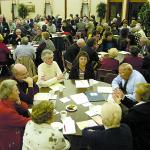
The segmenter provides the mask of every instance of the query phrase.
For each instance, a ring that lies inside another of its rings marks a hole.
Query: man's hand
[[[27,77],[27,78],[23,80],[28,83],[28,87],[33,87],[33,79],[31,77]]]
[[[122,99],[123,99],[125,95],[124,94],[122,91],[123,90],[118,89],[114,90],[114,91],[112,95],[112,96],[116,103],[120,104]]]

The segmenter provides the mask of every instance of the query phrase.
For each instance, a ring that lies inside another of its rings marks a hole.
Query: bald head
[[[22,80],[26,78],[27,76],[27,69],[24,65],[20,64],[15,64],[12,69],[12,73],[14,77],[18,80]]]
[[[81,48],[83,48],[85,46],[85,42],[84,39],[80,38],[82,39],[78,39],[77,41],[77,45]]]
[[[119,74],[124,80],[128,80],[133,71],[133,67],[129,64],[128,63],[124,63],[120,65],[119,68]]]

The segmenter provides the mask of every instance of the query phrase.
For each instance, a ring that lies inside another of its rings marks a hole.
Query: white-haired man
[[[66,60],[72,63],[75,59],[81,48],[83,48],[85,45],[85,43],[84,39],[80,39],[78,40],[77,41],[77,42],[71,45],[66,52],[64,57],[65,57]]]
[[[134,71],[131,65],[127,63],[124,63],[119,66],[119,75],[115,78],[114,78],[112,82],[112,86],[114,90],[114,91],[113,95],[115,93],[117,94],[118,92],[122,92],[122,94],[124,93],[126,97],[127,97],[132,100],[135,101],[135,88],[137,83],[146,83],[146,81],[142,74],[139,72],[135,70]]]

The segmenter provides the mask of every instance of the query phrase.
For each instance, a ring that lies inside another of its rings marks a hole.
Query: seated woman
[[[54,106],[52,102],[44,101],[40,103],[34,106],[33,105],[31,116],[32,120],[28,122],[26,126],[25,131],[23,138],[23,145],[22,150],[53,150],[68,150],[70,147],[70,143],[64,138],[62,133],[57,129],[53,128],[50,124],[52,123],[54,116]]]
[[[138,55],[140,51],[138,47],[136,46],[131,46],[129,52],[130,50],[131,55],[128,56],[124,58],[124,62],[127,63],[131,64],[133,68],[134,69],[139,71],[141,69],[143,60],[142,58],[138,56]]]
[[[132,150],[132,137],[130,129],[126,124],[120,124],[122,113],[121,109],[119,105],[115,103],[107,102],[102,107],[101,113],[103,126],[98,126],[86,128],[82,131],[83,136],[90,147],[91,149],[92,150]]]
[[[94,79],[95,77],[94,71],[91,64],[89,62],[89,58],[88,54],[84,51],[80,51],[78,55],[75,63],[72,68],[70,72],[69,79],[82,79],[80,80],[89,79]]]
[[[31,119],[23,116],[28,113],[27,112],[28,107],[24,102],[20,101],[18,88],[17,87],[17,82],[13,80],[5,80],[1,82],[0,87],[0,138],[1,136],[0,143],[0,150],[21,150],[22,146],[22,140],[25,124]]]
[[[101,63],[100,61],[101,64],[100,69],[112,70],[112,72],[117,73],[118,72],[119,62],[119,61],[114,58],[118,56],[118,50],[116,48],[112,48],[108,50],[108,57],[106,57],[102,58]]]
[[[124,95],[120,90],[118,90],[113,93],[113,97],[114,99],[117,103],[121,103],[128,107],[129,109],[128,113],[123,116],[122,122],[126,123],[131,129],[133,137],[133,144],[134,150],[148,150],[150,147],[150,107],[150,84],[144,83],[140,83],[136,85],[136,91],[135,89],[136,97],[136,102],[132,101],[125,96]]]
[[[41,59],[43,60],[43,63],[38,66],[38,80],[37,84],[41,87],[48,87],[53,84],[61,81],[65,78],[64,77],[57,63],[58,62],[53,61],[53,52],[50,50],[44,50],[41,55]]]

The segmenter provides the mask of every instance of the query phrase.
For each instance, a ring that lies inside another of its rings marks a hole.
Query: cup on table
[[[49,91],[50,99],[53,99],[55,92],[52,90]]]
[[[61,120],[65,120],[65,119],[67,116],[67,111],[63,110],[59,112],[61,113],[60,114]]]
[[[63,92],[63,87],[61,85],[59,88],[59,92]]]
[[[89,79],[89,83],[91,87],[92,85],[93,87],[94,81],[93,79]]]

